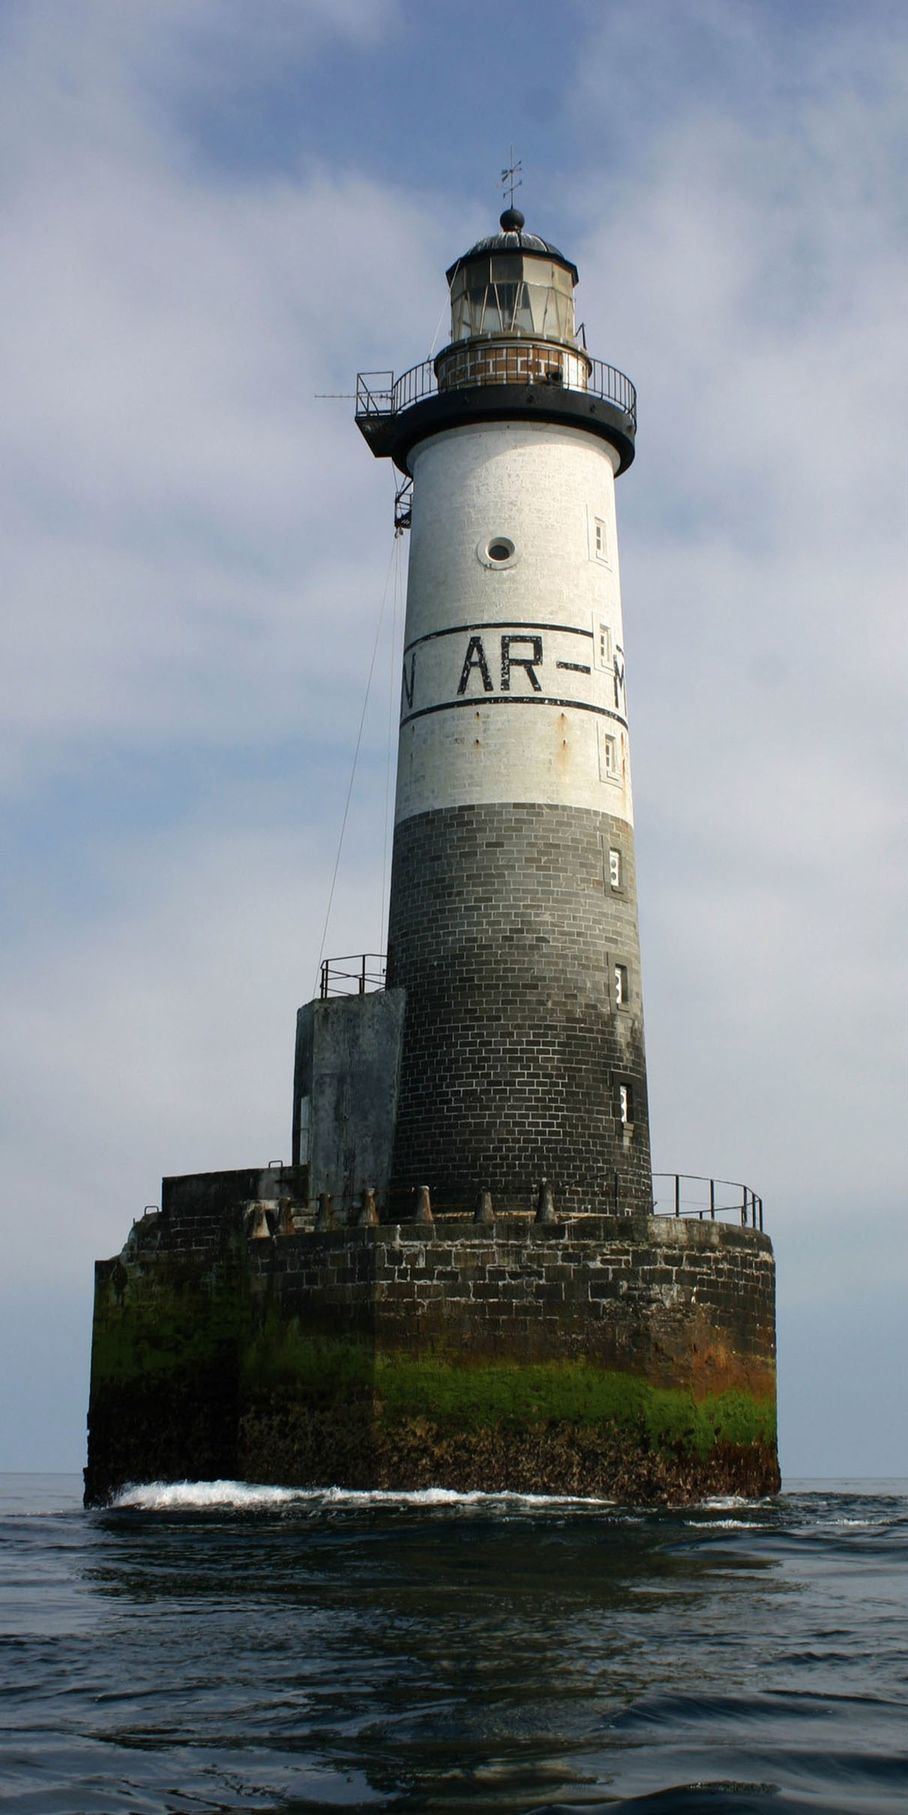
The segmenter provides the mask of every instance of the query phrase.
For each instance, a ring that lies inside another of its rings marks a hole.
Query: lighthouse
[[[393,381],[385,374],[359,375],[357,421],[371,448],[413,482],[386,983],[406,994],[388,1207],[396,1215],[425,1181],[439,1210],[461,1210],[489,1189],[497,1211],[525,1211],[543,1178],[566,1213],[649,1209],[652,1199],[624,639],[614,484],[634,458],[637,398],[629,378],[588,353],[575,319],[576,266],[509,207],[497,233],[474,244],[449,268],[450,341],[437,356]]]
[[[228,1478],[306,1486],[589,1494],[637,1502],[776,1491],[774,1258],[759,1196],[740,1183],[651,1172],[635,871],[627,685],[614,488],[635,457],[636,395],[628,377],[589,354],[573,308],[577,268],[510,206],[496,234],[475,244],[449,267],[450,335],[440,354],[405,372],[358,375],[356,420],[372,452],[397,467],[396,527],[411,527],[387,954],[324,960],[318,997],[297,1011],[290,1161],[163,1178],[159,1201],[134,1219],[121,1252],[96,1265],[86,1501],[96,1505],[128,1481]]]

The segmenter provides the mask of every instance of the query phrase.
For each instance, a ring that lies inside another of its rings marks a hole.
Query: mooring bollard
[[[543,1179],[540,1185],[537,1203],[535,1223],[545,1225],[555,1224],[556,1218],[552,1190],[547,1180]]]
[[[490,1190],[484,1189],[480,1193],[474,1217],[474,1223],[482,1225],[491,1225],[494,1221],[492,1198]]]
[[[318,1194],[317,1205],[317,1214],[314,1226],[316,1232],[324,1232],[333,1231],[336,1227],[332,1195],[324,1191]]]
[[[272,1233],[264,1204],[256,1203],[247,1214],[246,1223],[246,1233],[248,1239],[271,1239]]]
[[[356,1226],[361,1227],[370,1227],[378,1225],[379,1219],[376,1205],[374,1188],[364,1188],[361,1195],[361,1207]]]
[[[412,1221],[416,1224],[431,1225],[434,1221],[431,1206],[430,1190],[428,1185],[423,1185],[417,1188],[417,1200]]]

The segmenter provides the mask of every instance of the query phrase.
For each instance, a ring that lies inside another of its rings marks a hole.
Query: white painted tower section
[[[578,427],[510,420],[450,428],[421,442],[411,453],[414,493],[408,584],[396,815],[398,823],[418,813],[466,805],[530,803],[589,809],[633,824],[614,484],[619,455],[608,442]]]

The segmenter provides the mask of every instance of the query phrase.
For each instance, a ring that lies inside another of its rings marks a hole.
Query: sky
[[[93,1259],[116,1253],[143,1205],[160,1201],[160,1176],[289,1158],[294,1012],[313,992],[319,953],[382,947],[405,540],[392,537],[393,478],[357,435],[349,396],[357,369],[405,369],[445,342],[445,266],[498,219],[500,171],[515,147],[526,220],[580,266],[578,306],[591,352],[632,375],[639,392],[638,458],[618,489],[654,1165],[744,1180],[761,1193],[778,1263],[781,1460],[787,1476],[908,1475],[906,1190],[905,725],[908,462],[905,335],[908,191],[908,16],[899,0],[522,0],[16,0],[0,0],[2,646],[0,1139],[6,1211],[0,1291],[0,1469],[78,1469],[84,1460]],[[370,665],[372,678],[333,897],[332,878]]]

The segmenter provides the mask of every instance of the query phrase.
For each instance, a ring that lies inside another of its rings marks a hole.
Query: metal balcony
[[[356,381],[356,421],[362,426],[371,419],[394,417],[418,403],[441,394],[434,359],[429,358],[410,368],[398,377],[391,371],[358,373]],[[627,418],[632,433],[637,427],[636,391],[632,382],[623,372],[597,359],[589,359],[589,378],[585,385],[557,384],[559,389],[581,393],[585,397],[611,404]],[[517,341],[498,345],[496,350],[504,365],[504,375],[496,381],[506,385],[525,386],[527,343]]]

